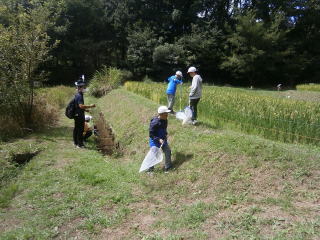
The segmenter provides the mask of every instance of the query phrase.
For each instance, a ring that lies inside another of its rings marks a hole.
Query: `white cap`
[[[160,106],[158,109],[158,114],[167,113],[171,112],[171,110],[169,110],[167,106]]]
[[[92,118],[93,117],[89,115],[85,115],[85,121],[90,121]]]
[[[176,73],[175,74],[179,76],[183,77],[183,75],[181,71],[176,71]]]
[[[196,68],[192,66],[192,67],[189,68],[187,73],[196,72],[197,72],[197,69]]]

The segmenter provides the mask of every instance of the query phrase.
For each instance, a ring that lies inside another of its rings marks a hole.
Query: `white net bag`
[[[149,151],[143,161],[140,168],[139,172],[145,171],[146,170],[153,166],[154,166],[159,163],[162,162],[163,158],[163,154],[160,148],[154,146],[152,147],[151,147]]]
[[[181,111],[176,113],[176,117],[177,119],[182,120],[182,124],[192,124],[192,111],[190,107],[186,107],[183,112]]]

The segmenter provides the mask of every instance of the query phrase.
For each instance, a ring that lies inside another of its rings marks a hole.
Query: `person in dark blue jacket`
[[[84,93],[86,89],[85,82],[81,79],[74,84],[77,86],[77,93],[75,96],[75,109],[74,124],[73,137],[74,145],[78,148],[82,148],[84,147],[83,140],[84,142],[83,136],[85,120],[85,116],[84,112],[88,110],[87,109],[96,107],[95,106],[95,104],[87,105],[84,104],[84,100],[83,93]]]
[[[175,96],[177,85],[178,84],[182,84],[182,78],[183,76],[181,71],[177,71],[176,74],[168,78],[167,81],[169,82],[168,85],[166,93],[167,93],[168,107],[168,109],[172,112],[170,113],[174,113],[173,107],[175,100]]]
[[[165,172],[168,172],[169,169],[172,168],[171,155],[171,150],[167,141],[167,137],[168,113],[171,111],[165,106],[160,106],[158,109],[158,116],[155,117],[151,119],[150,123],[149,132],[149,143],[150,147],[157,146],[155,147],[162,148],[162,149],[165,155]],[[152,171],[155,167],[151,167],[148,171]]]

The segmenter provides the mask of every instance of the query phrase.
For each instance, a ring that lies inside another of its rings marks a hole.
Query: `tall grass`
[[[50,104],[59,108],[61,108],[66,107],[67,103],[75,93],[76,93],[75,88],[63,86],[59,86],[47,88],[43,88],[38,90],[37,95],[40,97],[44,97],[49,100]]]
[[[301,84],[296,86],[296,89],[299,91],[315,91],[320,92],[320,84],[315,84],[311,83],[309,84]]]
[[[95,72],[94,76],[93,77],[90,82],[89,89],[89,94],[95,97],[101,97],[105,95],[113,89],[117,88],[118,87],[127,79],[131,77],[131,76],[130,72],[111,67],[104,66],[101,70]]]
[[[290,142],[311,143],[320,145],[320,104],[316,103],[286,99],[275,98],[270,96],[262,96],[248,90],[222,87],[205,86],[203,89],[203,95],[199,104],[199,119],[210,124],[228,127],[250,133],[261,135],[267,138]],[[165,93],[166,85],[155,83],[149,84],[138,82],[128,82],[124,85],[127,90],[131,91],[150,99],[160,104],[166,104],[166,95]],[[183,86],[181,100],[187,106],[188,96],[188,88]],[[176,106],[179,106],[180,92],[178,88]]]
[[[16,110],[12,108],[7,110],[1,109],[0,112],[0,140],[5,141],[11,138],[18,137],[22,136],[31,131],[36,131],[55,124],[57,122],[60,108],[65,107],[68,101],[74,93],[74,89],[69,87],[59,86],[58,87],[44,88],[37,90],[35,96],[33,105],[33,109],[31,117],[31,123],[26,121],[24,116],[18,110],[18,105]]]

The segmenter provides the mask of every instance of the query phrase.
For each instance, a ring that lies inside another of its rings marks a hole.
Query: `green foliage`
[[[59,5],[59,2],[51,1],[42,1],[34,0],[27,5],[22,2],[18,2],[13,5],[8,1],[0,1],[0,10],[5,18],[0,23],[0,103],[1,115],[5,114],[12,119],[17,119],[18,125],[25,127],[31,128],[36,125],[33,117],[36,106],[34,90],[38,84],[46,79],[45,74],[39,70],[40,65],[49,57],[49,51],[56,45],[57,41],[50,39],[47,32],[53,24],[55,18],[59,11],[59,8],[53,8]]]
[[[90,82],[89,89],[89,94],[96,97],[101,97],[105,95],[113,89],[114,89],[120,86],[126,80],[131,78],[131,76],[130,72],[126,71],[120,70],[116,68],[104,66],[101,70],[97,71],[96,72]]]
[[[128,36],[128,40],[129,46],[128,45],[127,57],[129,68],[132,69],[135,74],[140,75],[146,75],[151,71],[152,67],[153,53],[155,48],[161,43],[161,39],[149,28],[140,28],[136,27],[132,29]]]
[[[296,89],[299,91],[312,91],[319,92],[320,90],[320,84],[316,84],[310,83],[312,84],[301,84],[296,86]]]
[[[165,44],[157,46],[154,50],[153,55],[153,62],[155,66],[154,68],[158,70],[163,71],[164,69],[169,70],[173,72],[177,69],[184,67],[187,62],[187,61],[184,56],[185,56],[185,51],[182,46],[175,44],[171,44],[165,43]]]
[[[190,34],[184,35],[178,39],[177,44],[182,47],[184,51],[183,55],[185,60],[184,61],[184,66],[188,66],[193,65],[198,67],[201,72],[210,72],[217,71],[218,67],[221,57],[221,48],[222,36],[221,31],[217,28],[213,26],[209,23],[205,23],[196,25],[192,25],[192,30]]]
[[[249,11],[236,17],[237,24],[234,32],[233,29],[228,37],[225,46],[228,52],[220,66],[223,69],[227,71],[236,79],[241,79],[245,85],[267,85],[276,80],[288,82],[288,77],[294,75],[294,72],[285,71],[288,69],[280,69],[280,62],[282,67],[287,65],[285,61],[292,53],[292,49],[284,46],[286,31],[281,28],[284,20],[283,16],[279,14],[274,16],[271,23],[266,23],[258,19],[255,11]],[[278,68],[277,75],[273,70]],[[248,79],[245,81],[242,79]]]

